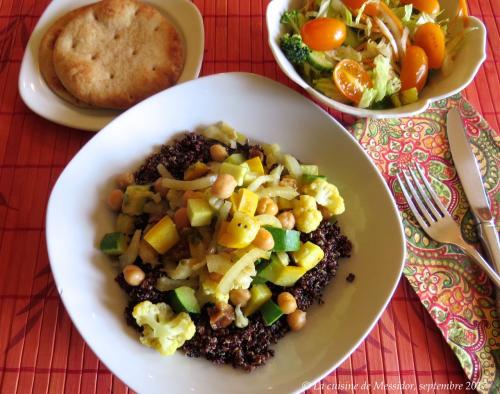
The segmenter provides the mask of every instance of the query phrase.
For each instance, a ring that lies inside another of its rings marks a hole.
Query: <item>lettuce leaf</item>
[[[372,72],[372,81],[373,87],[371,88],[365,89],[361,100],[358,107],[365,108],[370,107],[374,103],[382,101],[386,96],[391,95],[397,92],[401,89],[401,83],[398,77],[394,73],[389,58],[382,55],[377,55],[374,60],[375,67]]]

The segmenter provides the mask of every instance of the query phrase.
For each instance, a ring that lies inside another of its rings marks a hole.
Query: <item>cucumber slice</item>
[[[184,312],[196,314],[200,313],[200,307],[197,299],[195,295],[195,290],[187,286],[181,286],[169,292],[167,296],[169,304],[176,313]]]
[[[313,87],[320,92],[328,97],[333,99],[342,103],[349,103],[349,101],[339,90],[336,86],[331,78],[321,78],[313,81]]]
[[[270,300],[265,304],[264,304],[260,310],[261,313],[266,326],[269,326],[273,324],[282,316],[283,316],[283,313],[279,306],[274,302],[274,301]]]
[[[264,227],[270,232],[273,237],[275,243],[273,251],[278,252],[282,252],[295,251],[300,248],[300,232],[295,230],[287,230],[280,228],[269,226]]]
[[[332,71],[334,67],[333,62],[327,58],[324,52],[315,51],[311,51],[309,54],[307,61],[311,66],[320,71]]]

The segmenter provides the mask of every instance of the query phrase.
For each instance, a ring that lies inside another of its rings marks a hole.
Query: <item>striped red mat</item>
[[[52,186],[66,164],[91,136],[87,133],[56,125],[33,114],[21,101],[17,89],[17,80],[23,52],[31,31],[49,0],[0,0],[0,389],[0,393],[129,392],[128,388],[101,363],[83,341],[71,323],[57,295],[49,268],[44,235],[44,219],[46,203]],[[454,354],[404,278],[385,313],[370,335],[349,359],[310,392],[356,392],[350,387],[370,387],[372,392],[413,392],[420,386],[422,392],[439,393],[458,392],[459,383],[466,388],[466,378]],[[267,46],[264,16],[268,0],[194,0],[205,20],[206,46],[202,75],[230,71],[248,71],[261,74],[292,86],[290,82],[278,69]],[[495,1],[469,1],[470,13],[483,19],[488,29],[488,58],[472,85],[465,91],[465,96],[497,131],[500,123],[500,12]],[[348,125],[355,120],[331,110],[332,115]]]

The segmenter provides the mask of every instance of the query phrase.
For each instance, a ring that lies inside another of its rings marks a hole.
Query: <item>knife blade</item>
[[[459,112],[455,107],[447,113],[447,129],[449,144],[455,167],[469,203],[472,212],[477,222],[477,226],[478,234],[491,263],[500,274],[500,244],[489,202],[483,183],[480,171],[478,164],[467,137],[466,131]]]

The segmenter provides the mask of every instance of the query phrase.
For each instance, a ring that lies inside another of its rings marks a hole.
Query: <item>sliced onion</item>
[[[298,162],[296,158],[288,154],[284,155],[284,164],[290,174],[294,177],[298,179],[302,176],[302,169],[299,162]]]
[[[137,229],[134,233],[126,251],[119,257],[120,264],[122,268],[127,265],[134,263],[138,256],[141,237],[142,231]]]
[[[160,162],[157,166],[157,170],[161,177],[166,178],[173,178],[172,174],[171,174],[165,166],[161,163]]]
[[[254,264],[256,260],[265,256],[266,256],[266,252],[258,248],[254,248],[249,251],[233,264],[223,277],[219,283],[217,289],[220,293],[227,294],[232,288],[233,282],[237,279],[241,272],[249,266]]]
[[[226,254],[212,254],[206,256],[207,263],[207,267],[209,272],[214,272],[219,273],[223,275],[231,268],[232,264],[230,257]]]
[[[186,280],[175,280],[170,278],[166,276],[162,276],[156,281],[155,288],[160,291],[166,291],[173,290],[179,287],[183,286],[187,286],[193,288],[197,287],[197,279],[195,278],[190,279]]]
[[[254,217],[257,222],[262,226],[264,226],[268,225],[274,227],[282,228],[282,224],[276,216],[265,214],[261,214],[263,215],[258,215]]]
[[[271,182],[275,179],[270,175],[264,175],[258,177],[248,185],[247,190],[256,192],[255,191],[264,184],[270,182]]]
[[[388,28],[379,18],[375,17],[373,17],[373,19],[378,27],[380,28],[382,34],[386,37],[390,44],[393,50],[396,59],[399,59],[399,54],[398,45],[391,32]]]
[[[408,45],[409,35],[409,30],[406,26],[403,31],[403,33],[401,37],[402,56],[404,56],[406,52],[406,49]]]
[[[276,197],[281,197],[287,200],[292,200],[300,194],[293,188],[288,186],[270,186],[272,187],[263,188],[257,191],[258,197],[267,197],[271,198]]]
[[[215,181],[218,175],[210,175],[208,176],[189,181],[178,180],[176,179],[162,178],[162,186],[166,188],[177,190],[198,190],[207,188],[211,186]]]

